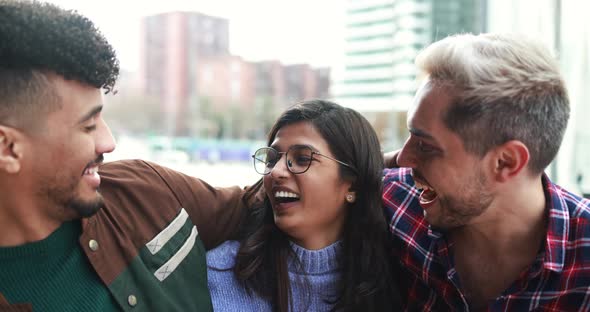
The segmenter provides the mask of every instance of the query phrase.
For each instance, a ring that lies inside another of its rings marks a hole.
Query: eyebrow
[[[92,118],[96,115],[102,111],[103,107],[104,106],[100,105],[91,110],[87,113],[81,118],[79,119],[78,124],[79,124],[83,123]]]
[[[410,127],[409,130],[410,133],[418,137],[430,139],[436,141],[433,136],[426,132],[422,130],[415,128]]]
[[[309,144],[295,144],[288,147],[287,150],[290,148],[295,147],[297,148],[302,147],[311,147],[312,150],[316,152],[319,152],[313,145]],[[275,145],[271,145],[270,147],[276,149],[274,150],[278,150],[277,146]]]

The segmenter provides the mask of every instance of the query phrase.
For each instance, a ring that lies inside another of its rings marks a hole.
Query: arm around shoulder
[[[250,205],[246,200],[245,195],[248,188],[241,188],[237,186],[229,187],[214,187],[199,179],[152,163],[148,163],[166,182],[174,193],[175,192],[179,200],[197,227],[200,236],[207,250],[211,249],[225,241],[236,238],[240,225],[246,214],[247,210]]]

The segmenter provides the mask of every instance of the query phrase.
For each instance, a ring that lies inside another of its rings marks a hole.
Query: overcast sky
[[[342,53],[345,6],[345,0],[250,0],[246,1],[232,0],[149,0],[140,1],[101,0],[48,0],[66,9],[74,9],[90,18],[101,30],[117,51],[123,69],[134,70],[138,68],[139,24],[142,16],[171,11],[196,11],[210,15],[227,18],[230,22],[230,52],[252,61],[271,59],[277,59],[287,63],[309,63],[316,66],[330,66],[336,64]]]

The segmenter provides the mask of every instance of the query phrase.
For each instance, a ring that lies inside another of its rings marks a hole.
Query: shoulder
[[[185,180],[190,177],[186,175],[166,167],[161,166],[155,163],[138,159],[134,159],[132,160],[122,160],[105,163],[100,167],[99,172],[101,179],[101,187],[113,184],[121,184],[146,183],[155,186],[158,184]]]
[[[224,270],[233,268],[235,264],[235,259],[240,246],[240,243],[237,241],[227,241],[215,248],[208,251],[206,255],[208,267],[212,269]]]
[[[135,176],[145,174],[153,174],[157,173],[157,169],[161,169],[165,167],[163,167],[151,162],[146,161],[139,159],[129,159],[103,163],[100,168],[100,172],[101,176],[105,176],[109,178],[124,177]]]
[[[555,184],[549,183],[546,187],[546,191],[548,195],[549,214],[548,231],[548,246],[558,255],[555,258],[561,259],[560,255],[564,253],[565,266],[574,265],[576,270],[590,270],[590,243],[590,200],[577,195]]]
[[[101,181],[99,191],[104,200],[104,207],[93,217],[104,225],[126,233],[134,233],[133,237],[139,239],[139,243],[144,243],[152,239],[159,233],[173,225],[174,220],[178,220],[178,224],[195,225],[199,228],[199,236],[208,235],[208,230],[198,223],[199,219],[195,217],[195,206],[209,204],[206,200],[199,201],[195,198],[190,197],[198,187],[197,183],[192,182],[191,178],[173,170],[142,160],[123,160],[103,164],[99,170]],[[188,214],[188,218],[183,218],[184,214]]]
[[[416,197],[420,195],[412,177],[410,168],[396,168],[394,169],[385,169],[383,173],[383,200],[385,206],[396,206],[409,199],[407,197]]]
[[[162,188],[167,189],[171,186],[167,182],[167,178],[179,177],[183,176],[179,172],[174,173],[171,169],[166,168],[153,163],[141,160],[123,160],[119,161],[109,162],[102,165],[99,170],[101,181],[100,188],[102,193],[110,194],[109,192],[123,189],[127,192],[140,191],[147,189],[153,189]]]
[[[422,215],[423,213],[419,203],[420,190],[416,187],[412,177],[410,168],[397,168],[393,169],[385,169],[383,179],[383,191],[382,198],[383,204],[387,218],[389,219],[393,218],[398,219],[404,215]]]
[[[590,200],[571,193],[562,189],[562,193],[560,195],[561,202],[567,206],[567,210],[569,214],[569,224],[570,240],[576,248],[579,247],[583,247],[586,249],[590,249],[590,245],[586,242],[590,241]],[[588,258],[588,263],[590,266],[590,258]]]
[[[109,162],[102,165],[99,170],[101,181],[99,190],[104,199],[105,205],[104,210],[111,211],[110,215],[114,214],[117,216],[129,218],[138,217],[140,218],[149,211],[154,214],[156,218],[162,218],[165,214],[165,218],[169,220],[176,216],[180,210],[179,198],[173,189],[174,185],[162,177],[160,171],[165,170],[161,166],[141,160],[124,160],[122,161]]]
[[[151,224],[161,224],[162,220],[169,221],[175,218],[183,208],[186,211],[190,219],[198,228],[200,237],[207,249],[216,246],[221,242],[233,237],[247,208],[244,198],[245,191],[238,186],[230,187],[214,187],[199,179],[153,163],[141,160],[123,160],[104,164],[99,171],[101,178],[100,192],[104,198],[105,206],[104,212],[109,211],[109,216],[127,219],[135,225],[143,220]]]
[[[124,214],[136,213],[143,214],[149,212],[161,218],[164,214],[167,220],[177,215],[182,205],[180,189],[188,183],[181,174],[156,164],[141,160],[122,160],[103,164],[99,170],[101,181],[99,190],[105,200],[105,209],[111,211],[116,214],[120,213]]]
[[[543,282],[544,287],[550,291],[559,290],[559,302],[588,302],[588,282],[590,278],[590,201],[569,191],[555,184],[546,185],[546,192],[549,218],[547,226],[547,234],[543,266],[551,273]],[[553,300],[554,296],[546,296],[545,302]],[[540,286],[533,286],[540,290]]]
[[[136,169],[147,168],[151,167],[149,162],[144,160],[138,159],[128,159],[124,160],[119,160],[110,162],[106,162],[101,165],[100,169],[101,173],[108,173],[120,170],[127,171],[131,170],[132,171]]]
[[[571,220],[579,219],[584,222],[590,222],[590,200],[582,197],[567,190],[556,184],[549,182],[546,186],[546,191],[548,196],[547,200],[550,206],[551,217],[569,218]]]
[[[397,252],[415,253],[420,258],[432,241],[431,232],[428,223],[424,219],[424,211],[419,202],[420,190],[416,187],[412,177],[410,168],[398,168],[394,169],[385,169],[382,200],[384,212],[389,230],[395,242],[400,244]]]
[[[411,168],[387,168],[383,170],[383,180],[384,184],[399,183],[404,183],[412,185],[414,184],[411,173]]]

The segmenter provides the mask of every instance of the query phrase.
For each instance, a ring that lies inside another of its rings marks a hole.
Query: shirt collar
[[[569,235],[570,215],[564,196],[564,190],[550,181],[548,177],[544,174],[542,177],[542,181],[546,202],[545,208],[548,215],[546,242],[544,248],[544,255],[541,259],[545,269],[557,272],[561,272],[564,267],[565,253]],[[428,236],[434,240],[438,240],[444,235],[430,226],[428,228]],[[441,248],[446,248],[446,244],[442,244],[439,249],[439,253]]]
[[[565,191],[558,186],[552,183],[546,175],[542,175],[542,180],[546,201],[546,210],[548,214],[547,231],[545,249],[545,253],[543,261],[543,266],[545,269],[557,272],[561,272],[564,267],[564,263],[566,247],[569,235],[570,214],[564,196]]]

